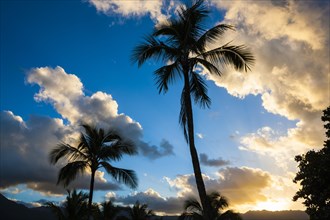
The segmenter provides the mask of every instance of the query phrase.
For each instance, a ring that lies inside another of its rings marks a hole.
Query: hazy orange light
[[[275,200],[271,200],[264,202],[260,202],[256,205],[254,209],[256,210],[260,210],[277,211],[284,210],[288,209],[288,201],[285,199],[277,199]]]

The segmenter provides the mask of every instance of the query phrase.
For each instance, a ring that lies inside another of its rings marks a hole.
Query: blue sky
[[[95,201],[101,201],[112,196],[115,201],[128,205],[138,199],[160,213],[176,214],[182,210],[182,201],[190,195],[196,195],[189,153],[178,120],[182,83],[179,79],[166,94],[158,94],[152,72],[162,65],[152,60],[140,68],[130,62],[131,50],[162,20],[173,15],[180,1],[103,1],[99,0],[79,1],[1,1],[1,79],[0,83],[1,109],[1,192],[11,199],[35,203],[41,199],[60,201],[64,198],[63,188],[54,186],[58,169],[47,164],[47,152],[61,140],[72,140],[79,129],[78,125],[83,118],[101,126],[115,126],[138,144],[139,156],[125,157],[115,165],[136,170],[139,180],[139,188],[134,191],[116,183],[101,170],[97,180]],[[210,109],[194,108],[197,151],[203,154],[202,168],[207,188],[220,191],[228,198],[232,208],[242,212],[252,209],[280,210],[285,209],[304,209],[299,202],[293,203],[291,198],[299,187],[291,182],[297,167],[293,156],[323,145],[324,132],[320,119],[321,111],[329,105],[329,1],[280,2],[266,1],[207,1],[211,11],[207,25],[211,27],[220,22],[236,25],[237,31],[228,33],[217,45],[232,41],[236,44],[243,43],[250,47],[258,60],[250,73],[238,73],[228,68],[220,79],[202,71],[208,86],[212,104]],[[74,186],[83,189],[88,189],[88,177],[84,177]],[[217,166],[211,166],[213,162],[219,162]]]

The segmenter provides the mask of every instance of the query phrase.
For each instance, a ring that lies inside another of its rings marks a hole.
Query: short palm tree
[[[99,219],[106,220],[114,220],[116,217],[120,212],[120,208],[119,208],[116,206],[110,201],[106,201],[101,204],[101,218]]]
[[[220,212],[224,209],[228,207],[228,203],[226,198],[216,192],[212,192],[212,193],[208,195],[208,201],[210,202],[211,210],[209,213],[210,219],[208,220],[240,220],[242,219],[239,214],[229,210],[223,213]],[[203,220],[203,214],[204,212],[202,207],[200,203],[194,198],[189,198],[191,199],[186,200],[184,206],[184,213],[180,216],[179,220]]]
[[[123,140],[117,132],[113,130],[106,131],[103,129],[97,129],[97,128],[87,124],[83,124],[82,126],[86,132],[81,132],[77,147],[74,147],[66,143],[61,143],[50,152],[50,163],[55,164],[62,158],[67,158],[67,164],[60,169],[57,184],[62,183],[65,187],[76,178],[78,173],[85,173],[88,169],[91,174],[89,199],[88,202],[88,207],[91,213],[95,174],[98,169],[102,167],[115,179],[120,182],[122,182],[132,188],[136,188],[138,183],[136,175],[134,171],[115,167],[110,164],[109,161],[117,161],[121,159],[124,154],[132,155],[137,153],[136,147],[131,141]]]
[[[148,210],[148,208],[147,204],[140,204],[137,200],[133,207],[129,210],[129,219],[132,220],[145,220],[154,215],[153,211],[152,210]]]
[[[211,101],[207,94],[207,86],[202,76],[196,70],[196,66],[202,66],[211,74],[221,76],[222,72],[221,68],[228,65],[233,66],[236,70],[243,71],[248,71],[254,62],[254,58],[250,51],[243,45],[236,46],[228,43],[210,50],[209,43],[213,44],[228,30],[235,30],[232,26],[224,24],[219,24],[212,28],[207,30],[205,29],[204,22],[209,13],[203,0],[199,0],[190,7],[182,5],[178,11],[178,17],[161,24],[154,30],[152,34],[146,37],[144,42],[134,48],[132,55],[132,61],[137,62],[139,67],[149,59],[160,60],[167,65],[160,68],[155,71],[157,85],[160,93],[162,92],[167,93],[169,85],[179,78],[183,79],[183,89],[181,95],[181,100],[180,123],[183,127],[184,135],[189,146],[197,187],[200,199],[205,210],[211,209],[208,204],[205,187],[202,177],[198,156],[195,146],[194,139],[194,127],[192,105],[192,99],[203,107],[210,107]],[[209,219],[206,211],[203,219]]]
[[[88,208],[87,206],[88,194],[81,191],[79,193],[75,190],[71,191],[67,189],[68,195],[63,205],[64,206],[59,206],[51,202],[45,204],[49,207],[59,220],[80,220],[87,219],[88,215]]]

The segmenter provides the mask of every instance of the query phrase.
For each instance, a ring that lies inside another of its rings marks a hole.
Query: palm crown
[[[58,176],[58,180],[57,184],[62,183],[65,187],[72,182],[76,177],[78,173],[84,173],[88,168],[91,173],[91,177],[89,201],[89,209],[91,209],[92,198],[93,196],[94,180],[96,171],[102,167],[114,178],[118,181],[123,183],[133,188],[137,188],[137,178],[134,171],[126,169],[118,168],[110,164],[109,161],[117,161],[121,159],[124,154],[132,155],[137,153],[135,145],[130,141],[122,139],[120,135],[114,130],[106,131],[101,128],[99,129],[87,124],[82,125],[85,131],[80,134],[80,138],[77,147],[74,147],[66,143],[61,143],[50,152],[50,163],[55,164],[62,158],[66,158],[68,162],[65,166],[61,168]]]
[[[64,202],[63,207],[58,206],[51,202],[49,202],[46,204],[52,211],[56,216],[58,219],[63,220],[75,220],[86,219],[88,211],[87,204],[88,194],[82,192],[82,191],[78,192],[75,190],[71,191],[67,189],[68,196],[66,197],[66,201]]]
[[[154,215],[152,210],[149,210],[147,205],[145,204],[140,204],[139,200],[138,202],[137,200],[133,207],[129,210],[129,213],[130,219],[135,220],[145,220]]]
[[[229,65],[233,66],[237,70],[242,70],[247,71],[254,62],[254,57],[244,45],[235,46],[228,43],[207,51],[208,46],[215,43],[224,34],[226,30],[234,30],[233,26],[225,24],[219,24],[208,30],[205,29],[204,22],[207,17],[209,12],[201,0],[188,9],[183,6],[178,10],[178,18],[167,21],[156,28],[151,35],[145,37],[145,41],[133,50],[132,61],[135,62],[140,66],[150,58],[155,58],[166,63],[170,62],[170,64],[163,66],[155,71],[157,85],[160,93],[167,92],[169,84],[175,81],[176,78],[188,78],[188,89],[195,102],[204,107],[210,107],[211,101],[207,94],[207,86],[200,74],[195,71],[195,67],[199,65],[205,68],[211,74],[222,75],[221,67]],[[184,128],[185,135],[187,139],[187,117],[184,112],[186,107],[182,101],[182,107],[180,117],[180,121]]]
[[[228,207],[228,202],[226,198],[219,193],[217,192],[213,192],[207,195],[210,203],[211,209],[210,215],[212,220],[240,220],[242,219],[239,214],[234,212],[230,210],[225,211],[227,212],[222,213],[222,210]],[[203,213],[204,211],[200,203],[195,198],[191,198],[187,200],[186,200],[184,204],[184,213],[180,216],[179,220],[202,220],[203,218]]]

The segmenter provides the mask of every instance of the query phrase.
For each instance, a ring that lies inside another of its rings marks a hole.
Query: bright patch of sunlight
[[[286,210],[288,206],[288,201],[284,199],[277,199],[275,200],[269,200],[265,202],[261,202],[256,205],[254,209],[257,210],[262,210],[275,211]]]

